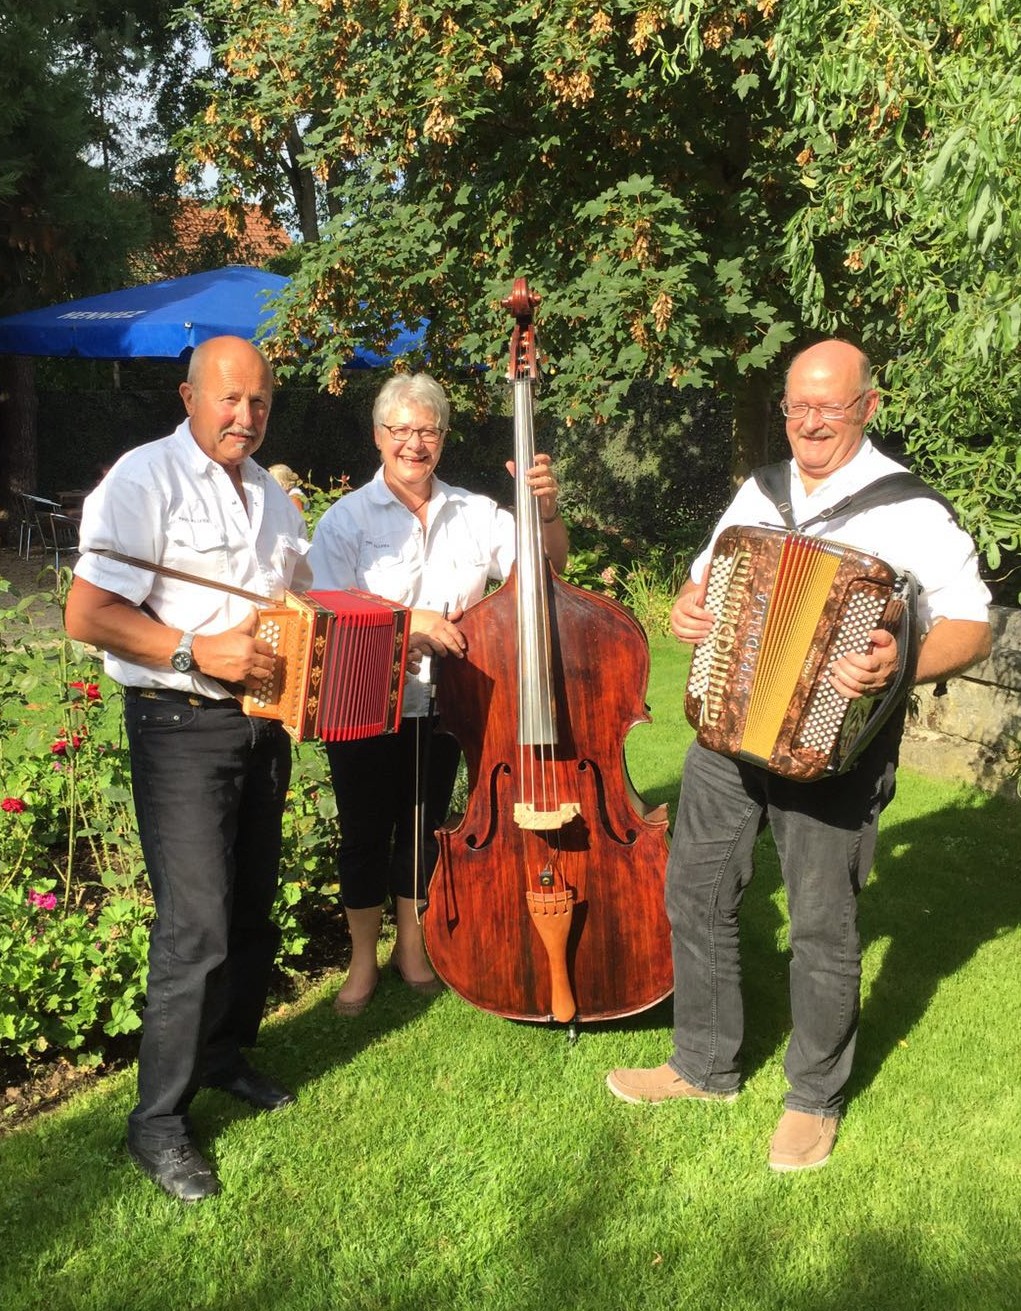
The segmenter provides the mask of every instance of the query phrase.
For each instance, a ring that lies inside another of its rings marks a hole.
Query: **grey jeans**
[[[788,1108],[818,1114],[838,1114],[853,1058],[859,1012],[861,956],[855,900],[867,877],[873,860],[880,812],[893,797],[899,725],[880,735],[849,774],[801,784],[693,745],[686,759],[668,869],[666,898],[672,933],[675,988],[673,1069],[692,1084],[713,1091],[734,1091],[739,1085],[744,1022],[738,920],[743,894],[753,875],[753,849],[757,836],[768,823],[778,851],[788,904],[791,954],[789,978],[792,1032],[785,1056]]]

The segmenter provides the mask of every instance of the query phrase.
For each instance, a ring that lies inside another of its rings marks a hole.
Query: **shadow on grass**
[[[864,954],[875,942],[887,943],[879,975],[871,982],[863,1008],[850,1095],[869,1087],[887,1058],[924,1015],[941,981],[957,973],[985,943],[1021,924],[1021,807],[1013,798],[989,795],[969,801],[963,793],[961,802],[900,823],[888,819],[881,824],[874,869],[859,898],[859,927]],[[745,1021],[743,1068],[745,1081],[786,1045],[790,1032],[786,919],[778,858],[768,829],[755,847],[755,875],[746,892],[741,913],[741,951]],[[663,1007],[650,1011],[650,1025],[663,1020]]]
[[[299,1205],[296,1219],[288,1217],[295,1185],[285,1134],[274,1133],[302,1112],[300,1092],[377,1043],[421,1019],[431,1004],[384,977],[372,1006],[356,1020],[341,1021],[331,1012],[331,994],[267,1025],[255,1062],[299,1091],[299,1104],[277,1116],[257,1117],[220,1094],[201,1092],[195,1103],[196,1130],[215,1160],[220,1139],[233,1126],[226,1163],[234,1182],[222,1198],[191,1210],[162,1197],[131,1167],[123,1150],[123,1121],[133,1099],[132,1080],[87,1096],[80,1111],[44,1118],[35,1132],[0,1140],[0,1249],[7,1269],[0,1280],[25,1309],[103,1306],[104,1311],[194,1307],[194,1311],[417,1311],[487,1305],[505,1311],[721,1305],[737,1311],[1005,1311],[1016,1304],[1018,1260],[1006,1217],[982,1207],[954,1247],[938,1229],[945,1219],[873,1223],[863,1214],[860,1185],[837,1165],[831,1176],[762,1183],[761,1141],[741,1134],[731,1108],[697,1107],[709,1113],[671,1119],[622,1107],[566,1080],[545,1092],[564,1112],[564,1132],[550,1148],[548,1127],[513,1154],[506,1148],[486,1160],[507,1173],[493,1207],[492,1184],[473,1180],[470,1103],[488,1099],[493,1117],[507,1116],[509,1139],[521,1125],[518,1103],[535,1093],[527,1080],[509,1094],[484,1063],[444,1097],[466,1101],[462,1134],[434,1157],[438,1181],[461,1172],[464,1192],[432,1179],[425,1168],[391,1196],[376,1188],[383,1207],[408,1208],[411,1230],[381,1226],[361,1235],[337,1226],[337,1214],[365,1224],[372,1213],[357,1190],[372,1187],[358,1172],[358,1162],[331,1156],[330,1118],[358,1108],[358,1088],[350,1109],[323,1098],[303,1132],[323,1136],[323,1172],[336,1179],[338,1207],[315,1226]],[[876,876],[860,902],[866,942],[890,939],[881,971],[870,993],[860,1053],[861,1078],[870,1079],[900,1036],[926,1007],[939,980],[963,965],[982,943],[1017,922],[1017,879],[1011,877],[1021,816],[998,801],[947,808],[905,823],[891,823],[881,839]],[[748,890],[746,979],[751,1066],[771,1054],[786,1032],[786,956],[780,946],[778,871],[764,842],[759,852],[759,873]],[[118,1232],[113,1254],[128,1257],[136,1226],[148,1259],[165,1256],[158,1270],[110,1271],[115,1286],[104,1302],[89,1263],[109,1224]],[[239,1261],[208,1269],[212,1230],[232,1225],[239,1233]],[[670,1023],[669,1001],[626,1023],[656,1029]],[[823,1222],[829,1189],[846,1198],[851,1215]],[[505,1040],[500,1051],[520,1071],[527,1045]],[[600,1132],[570,1120],[583,1107]],[[937,1260],[924,1250],[925,1236],[935,1234]],[[702,1160],[717,1172],[713,1189],[701,1171]],[[480,1036],[476,1026],[464,1024],[466,1042]]]
[[[923,1017],[941,981],[956,974],[986,942],[1021,925],[1021,807],[1011,799],[992,795],[954,804],[908,821],[881,823],[874,869],[859,898],[859,929],[864,953],[879,941],[886,944],[880,971],[872,981],[863,1004],[855,1064],[849,1091],[852,1096],[870,1086],[890,1054]],[[745,1015],[744,1076],[748,1078],[786,1044],[790,1031],[786,923],[779,863],[768,831],[756,846],[755,871],[740,914]]]
[[[7,1306],[4,1290],[9,1281],[30,1281],[33,1268],[45,1269],[48,1253],[85,1245],[110,1207],[165,1207],[168,1218],[197,1212],[163,1196],[132,1164],[125,1148],[126,1118],[135,1100],[134,1065],[81,1096],[79,1110],[45,1114],[32,1124],[31,1132],[16,1130],[0,1139],[0,1250],[4,1254],[0,1279],[0,1305]],[[323,999],[281,1021],[265,1023],[252,1062],[297,1093],[297,1104],[273,1116],[301,1114],[302,1089],[406,1024],[416,1023],[432,1002],[409,991],[400,981],[383,977],[372,1005],[357,1019],[340,1019],[332,1009],[332,990]],[[244,1120],[267,1119],[219,1090],[200,1089],[191,1106],[194,1135],[203,1152],[218,1165],[218,1139],[228,1125]],[[244,1199],[235,1193],[231,1206]]]
[[[986,942],[1021,925],[1021,807],[1009,798],[990,796],[975,804],[957,803],[909,821],[881,826],[874,874],[859,898],[859,922],[864,948],[880,939],[889,940],[883,961],[864,1004],[852,1090],[867,1088],[889,1055],[925,1013],[941,981],[956,974]]]

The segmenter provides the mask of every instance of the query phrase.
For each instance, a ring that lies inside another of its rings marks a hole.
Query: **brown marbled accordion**
[[[906,581],[881,559],[840,544],[772,528],[734,527],[720,533],[710,563],[705,606],[716,616],[712,631],[693,651],[684,710],[703,747],[758,764],[789,778],[806,781],[848,769],[901,699],[903,678],[896,679],[898,695],[844,699],[825,678],[831,663],[844,653],[868,651],[870,630],[885,627],[896,633],[911,601]]]
[[[273,674],[259,690],[244,697],[245,714],[280,720],[294,740],[316,737],[328,742],[354,740],[395,731],[400,725],[411,610],[363,591],[314,591],[303,594],[287,593],[283,606],[260,610],[258,636],[272,644],[276,657]]]

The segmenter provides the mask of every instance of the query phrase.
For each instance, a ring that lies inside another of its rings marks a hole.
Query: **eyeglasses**
[[[790,403],[784,398],[780,403],[780,410],[786,418],[797,420],[805,419],[811,410],[815,410],[823,420],[834,421],[846,419],[848,411],[852,410],[867,393],[862,391],[845,405],[828,403],[820,405],[812,405],[804,402]]]
[[[382,423],[377,426],[385,429],[393,441],[399,444],[403,444],[415,436],[426,446],[436,446],[443,439],[444,431],[434,428],[415,428],[405,425],[391,425]]]

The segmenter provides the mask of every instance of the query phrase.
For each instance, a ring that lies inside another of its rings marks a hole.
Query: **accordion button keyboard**
[[[278,621],[268,618],[259,624],[255,639],[266,641],[271,647],[275,656],[278,654],[281,637],[281,627]],[[257,706],[263,708],[274,700],[275,671],[273,671],[254,688],[250,693],[252,699]]]

